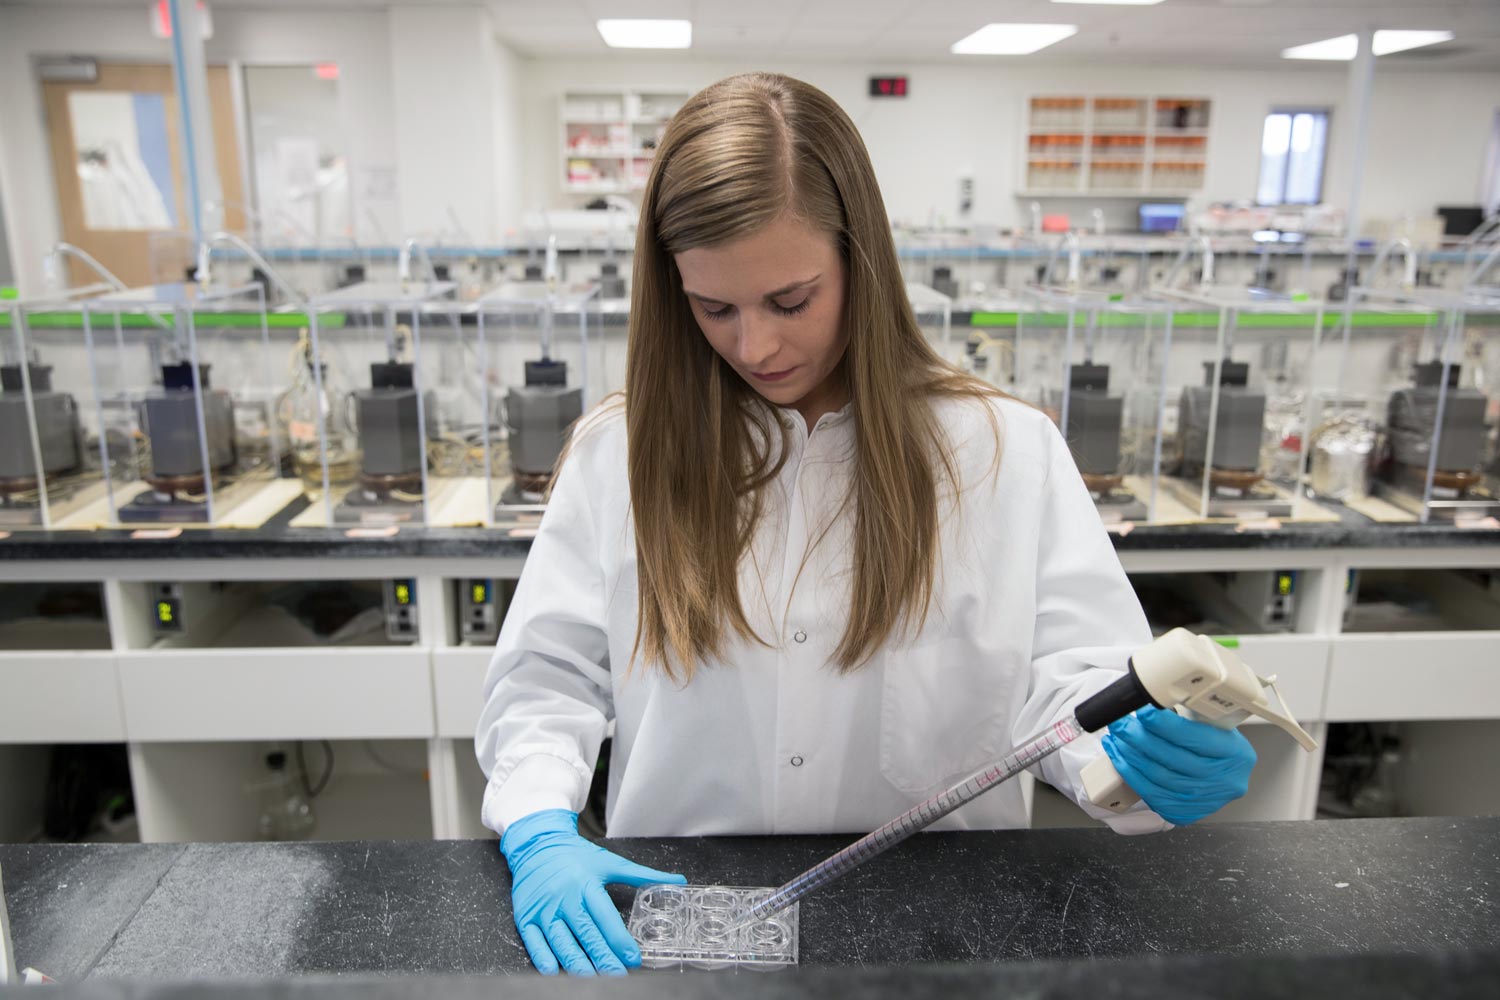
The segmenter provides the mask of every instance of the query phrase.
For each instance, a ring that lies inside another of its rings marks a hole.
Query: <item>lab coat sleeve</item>
[[[482,806],[483,823],[500,835],[515,820],[544,809],[564,808],[577,813],[583,809],[612,707],[603,574],[590,493],[595,487],[589,472],[592,440],[585,439],[573,450],[560,473],[508,610],[484,684],[484,703],[476,733],[476,755],[488,779]]]
[[[1011,736],[1016,743],[1071,715],[1079,703],[1106,687],[1125,671],[1130,656],[1153,640],[1146,619],[1067,447],[1054,425],[1047,419],[1042,429],[1046,459],[1037,542],[1036,614],[1028,695]],[[1120,816],[1086,803],[1080,769],[1101,752],[1100,734],[1086,734],[1033,768],[1039,776],[1078,804],[1091,816],[1105,821],[1118,832],[1132,834],[1160,831],[1171,826],[1141,802]]]

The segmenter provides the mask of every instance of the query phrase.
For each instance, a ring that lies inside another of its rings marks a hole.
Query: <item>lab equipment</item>
[[[510,460],[513,477],[511,487],[502,497],[502,503],[540,503],[564,445],[568,430],[583,414],[583,389],[567,386],[567,362],[544,357],[538,360],[525,362],[525,382],[508,390],[505,404]]]
[[[511,868],[514,921],[533,964],[544,974],[555,974],[560,966],[575,975],[622,974],[626,967],[640,964],[642,953],[603,887],[609,883],[635,886],[685,884],[685,877],[649,869],[605,850],[577,835],[577,815],[565,809],[547,809],[524,817],[507,826],[499,847]]]
[[[1185,215],[1185,205],[1181,203],[1141,203],[1138,208],[1140,233],[1168,233],[1181,229]]]
[[[763,920],[741,925],[752,906],[771,894],[769,889],[702,885],[651,885],[636,893],[628,929],[640,947],[641,965],[648,968],[672,968],[686,965],[701,969],[742,968],[755,971],[771,971],[799,963],[799,909],[796,903]]]
[[[1030,289],[1024,310],[1018,310],[1015,393],[1042,409],[1060,428],[1101,518],[1107,523],[1148,520],[1153,510],[1160,459],[1160,422],[1164,368],[1173,320],[1172,310],[1153,302],[1117,300],[1110,292],[1059,288]]]
[[[555,254],[547,255],[550,280],[542,284],[508,284],[495,290],[477,302],[479,361],[485,374],[481,407],[488,416],[484,423],[490,523],[533,526],[570,429],[592,402],[604,396],[602,341],[591,343],[591,327],[598,322],[600,285],[591,283],[564,287],[557,278]]]
[[[1189,713],[1188,717],[1227,730],[1253,715],[1279,726],[1310,752],[1318,745],[1288,713],[1271,679],[1261,679],[1232,652],[1208,638],[1175,628],[1132,657],[1125,675],[1078,705],[1072,716],[1058,721],[992,766],[935,795],[788,882],[751,906],[740,926],[764,920],[899,843],[978,796],[1076,740],[1083,732],[1094,732],[1148,705]],[[1139,797],[1126,785],[1103,752],[1085,767],[1082,775],[1087,796],[1094,805],[1116,812],[1126,811]],[[1276,693],[1278,704],[1272,706],[1264,691]]]
[[[0,523],[40,523],[41,505],[24,503],[27,496],[40,496],[43,483],[73,473],[82,459],[82,441],[76,401],[69,394],[52,391],[50,367],[28,362],[0,365]]]
[[[382,589],[385,619],[385,632],[388,639],[398,642],[414,642],[419,634],[416,580],[408,578],[385,579]]]
[[[484,578],[455,580],[458,600],[456,604],[458,632],[464,642],[480,645],[493,645],[498,636],[504,605],[514,591],[515,581]]]
[[[180,635],[185,631],[184,600],[182,584],[174,582],[150,584],[151,596],[150,626],[153,636],[160,638]]]
[[[601,298],[608,299],[627,299],[626,281],[620,274],[619,263],[611,259],[601,264],[599,281]]]
[[[1377,453],[1374,482],[1375,504],[1361,504],[1358,509],[1382,520],[1470,521],[1500,514],[1500,485],[1485,471],[1495,460],[1495,434],[1489,416],[1495,409],[1495,372],[1500,369],[1500,294],[1476,287],[1454,292],[1416,286],[1409,256],[1406,277],[1397,288],[1352,288],[1346,306],[1346,329],[1356,311],[1381,310],[1386,316],[1385,326],[1363,326],[1334,345],[1339,393],[1384,419],[1385,446]]]
[[[1312,432],[1310,442],[1311,453],[1308,474],[1308,489],[1312,496],[1343,502],[1364,500],[1370,494],[1374,460],[1379,440],[1379,432],[1376,423],[1362,413],[1345,411],[1326,417]]]
[[[0,527],[93,528],[96,520],[78,520],[78,513],[93,505],[100,521],[106,514],[105,490],[100,467],[92,381],[89,376],[77,302],[111,287],[102,283],[38,298],[0,300],[0,318],[9,328],[0,330]]]
[[[1177,385],[1174,441],[1164,447],[1163,480],[1171,504],[1167,519],[1225,518],[1252,519],[1327,516],[1309,504],[1298,508],[1305,475],[1308,437],[1323,396],[1314,387],[1313,364],[1322,343],[1325,312],[1322,303],[1254,289],[1241,289],[1201,284],[1188,292],[1159,286],[1154,293],[1166,300],[1185,303],[1194,310],[1175,325],[1168,385]],[[1203,271],[1212,281],[1213,267],[1206,258]]]
[[[945,265],[933,267],[931,287],[940,294],[955,300],[959,297],[959,286],[953,275],[953,267]]]
[[[1235,607],[1250,617],[1250,624],[1259,631],[1289,631],[1294,622],[1300,581],[1299,571],[1294,570],[1276,570],[1271,572],[1243,571],[1230,574],[1226,584],[1227,595]]]
[[[300,492],[294,483],[280,479],[284,444],[273,417],[274,371],[263,288],[255,284],[216,290],[188,282],[107,293],[80,303],[91,378],[100,386],[96,402],[103,464],[108,471],[109,503],[114,524],[181,523],[257,527],[284,509]]]
[[[1462,366],[1430,361],[1414,365],[1413,384],[1396,391],[1389,400],[1388,422],[1393,458],[1405,473],[1421,474],[1430,462],[1434,470],[1435,482],[1442,487],[1461,492],[1474,484],[1486,434],[1484,418],[1488,401],[1483,392],[1461,385]]]
[[[200,459],[206,449],[209,475],[220,476],[232,467],[236,460],[233,406],[226,391],[212,388],[209,365],[179,362],[161,365],[161,385],[148,392],[144,400],[146,433],[150,441],[151,482],[157,493],[168,494],[183,490],[202,492],[204,481]]]
[[[1125,785],[1140,795],[1154,812],[1175,825],[1188,825],[1205,817],[1246,794],[1257,755],[1245,737],[1235,730],[1200,725],[1174,714],[1148,705],[1111,724],[1100,744]]]
[[[316,820],[311,803],[299,785],[299,779],[289,773],[285,751],[275,750],[265,754],[264,763],[268,773],[247,788],[257,797],[259,809],[257,825],[260,840],[278,841],[301,840],[309,838],[316,827]]]
[[[413,252],[430,275],[435,272],[420,247],[409,241],[403,246],[397,282],[364,282],[315,297],[309,309],[310,354],[298,361],[301,408],[319,414],[297,422],[300,443],[317,436],[320,481],[307,491],[316,501],[292,522],[294,526],[423,524],[453,526],[483,524],[482,370],[476,361],[474,342],[464,331],[463,318],[473,307],[454,298],[454,282],[411,278]],[[362,384],[352,391],[342,388],[345,373],[357,373]]]
[[[955,365],[962,365],[964,346],[952,336],[953,299],[929,286],[907,281],[906,288],[911,308],[921,331],[931,345],[943,359]]]
[[[355,392],[354,397],[361,455],[360,478],[366,489],[354,492],[344,502],[351,507],[379,501],[384,497],[404,494],[420,494],[425,455],[421,433],[418,394],[414,386],[414,366],[408,361],[371,362],[369,387]]]
[[[292,453],[293,467],[308,497],[320,498],[323,487],[323,449],[326,443],[329,487],[336,490],[346,489],[354,482],[361,466],[355,409],[349,405],[352,394],[346,387],[343,371],[315,358],[308,330],[302,329],[291,353],[288,372],[292,385],[277,398],[276,415]]]

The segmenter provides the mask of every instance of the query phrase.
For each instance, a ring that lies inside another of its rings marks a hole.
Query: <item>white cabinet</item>
[[[434,727],[429,652],[420,648],[341,648],[132,650],[118,654],[126,725],[131,741],[259,740],[395,738],[429,738]]]
[[[23,743],[55,743],[120,742],[126,738],[114,652],[72,651],[68,652],[8,652],[0,654],[0,744]]]
[[[1500,632],[1422,632],[1418,633],[1375,633],[1334,637],[1324,717],[1331,721],[1366,721],[1500,718]]]
[[[1239,641],[1239,655],[1262,677],[1276,676],[1277,688],[1294,717],[1304,723],[1322,719],[1324,691],[1328,676],[1330,643],[1326,638],[1301,635],[1243,636]]]
[[[494,651],[488,647],[440,648],[432,651],[432,664],[437,736],[441,738],[467,740],[474,736],[483,702],[483,680]]]

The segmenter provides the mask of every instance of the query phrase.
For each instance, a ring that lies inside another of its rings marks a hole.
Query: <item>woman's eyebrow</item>
[[[764,299],[768,300],[773,299],[805,287],[815,283],[822,277],[821,273],[808,278],[801,280],[765,294]],[[684,293],[705,302],[725,304],[725,300],[684,288]]]

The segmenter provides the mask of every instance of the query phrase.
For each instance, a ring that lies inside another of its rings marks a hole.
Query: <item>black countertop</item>
[[[995,997],[1047,1000],[1084,997],[1111,1000],[1195,1000],[1206,996],[1244,1000],[1275,998],[1359,997],[1363,1000],[1492,1000],[1500,977],[1500,952],[1429,955],[1293,956],[1270,962],[1255,957],[1159,956],[1126,959],[950,964],[862,969],[819,969],[761,975],[704,973],[605,980],[528,977],[497,979],[417,976],[395,978],[319,977],[233,982],[189,982],[97,980],[51,988],[45,996],[81,1000],[400,1000],[407,998],[458,1000],[565,998],[624,1000],[675,1000],[681,998],[812,1000],[849,996],[907,1000]],[[35,991],[0,989],[0,1000],[35,1000]]]
[[[1003,963],[988,974],[1018,985],[1063,976],[1009,963],[1107,958],[1129,961],[1120,969],[1173,969],[1149,960],[1171,956],[1230,957],[1245,978],[1258,968],[1296,968],[1288,959],[1407,954],[1425,958],[1411,969],[1461,968],[1493,970],[1500,953],[1500,818],[1335,821],[1210,825],[1133,839],[1094,829],[929,834],[910,841],[802,902],[801,971],[719,977],[771,984],[836,967],[846,977],[857,967]],[[527,959],[511,922],[506,868],[492,841],[103,846],[0,846],[18,961],[62,979],[259,979],[276,976],[402,974],[475,976],[529,972]],[[645,864],[684,872],[693,882],[776,885],[848,842],[847,836],[611,841],[610,847]],[[1330,962],[1324,986],[1383,966]],[[931,975],[957,988],[969,973],[958,970]],[[684,974],[642,971],[632,977],[660,981]],[[1204,982],[1172,973],[1182,991]],[[776,995],[800,995],[792,985],[768,987]],[[632,890],[615,888],[615,901],[627,906]]]
[[[433,528],[405,526],[389,537],[349,537],[346,529],[270,527],[259,530],[186,529],[170,539],[134,539],[130,530],[63,532],[12,530],[9,538],[0,539],[0,560],[249,559],[286,558],[525,558],[531,545],[528,537],[513,537],[502,529],[470,528]],[[1415,548],[1500,547],[1500,529],[1462,529],[1449,524],[1378,524],[1346,510],[1339,522],[1284,522],[1277,528],[1247,527],[1231,523],[1133,527],[1127,532],[1111,534],[1117,552],[1231,550],[1290,551],[1345,548]]]

